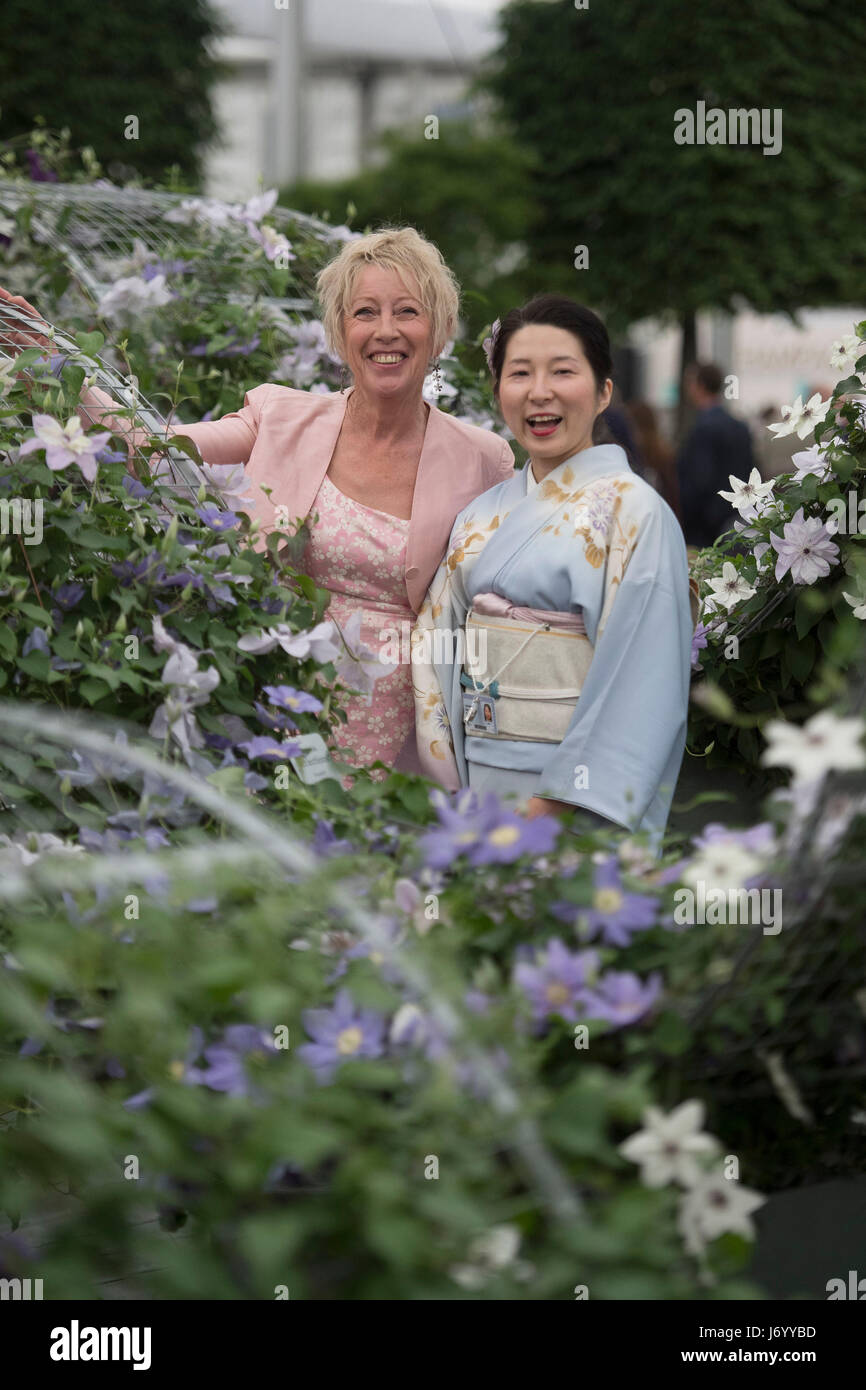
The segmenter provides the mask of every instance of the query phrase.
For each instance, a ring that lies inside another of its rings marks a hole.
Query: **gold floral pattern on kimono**
[[[586,548],[586,559],[592,567],[598,569],[605,563],[613,538],[621,541],[619,516],[621,500],[633,485],[627,480],[615,480],[601,478],[570,494],[556,484],[551,487],[550,498],[558,503],[568,503],[558,520],[542,530],[558,535],[570,529],[574,536],[583,540]]]

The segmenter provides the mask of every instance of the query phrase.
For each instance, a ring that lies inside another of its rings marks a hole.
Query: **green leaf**
[[[46,609],[35,604],[26,601],[22,601],[16,604],[17,611],[31,618],[42,628],[48,628],[50,621],[50,616]]]
[[[213,771],[206,780],[221,790],[229,794],[243,795],[245,791],[244,782],[245,769],[239,766],[231,766]]]
[[[49,656],[45,652],[39,651],[31,651],[27,656],[23,656],[18,659],[18,669],[36,680],[43,681],[49,678],[51,671]]]
[[[89,677],[79,682],[78,689],[88,704],[93,705],[109,693],[109,688],[105,682],[91,677]]]
[[[788,642],[785,649],[784,658],[786,664],[793,677],[798,683],[803,684],[808,680],[815,662],[815,643],[813,638],[807,636],[798,642]]]
[[[76,538],[77,543],[91,549],[102,551],[108,551],[112,553],[125,553],[128,548],[128,541],[126,537],[112,535],[101,532],[92,527],[83,527]]]
[[[818,623],[825,612],[827,606],[821,595],[806,587],[798,597],[795,606],[795,622],[797,637],[801,639]]]
[[[74,340],[85,355],[92,357],[100,352],[105,342],[104,335],[98,331],[92,332],[80,332],[74,335]]]
[[[4,623],[0,623],[0,654],[13,660],[17,653],[17,643],[15,633]]]

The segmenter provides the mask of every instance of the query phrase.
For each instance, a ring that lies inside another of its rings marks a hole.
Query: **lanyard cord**
[[[469,672],[472,678],[475,695],[468,709],[464,714],[464,726],[468,725],[475,717],[482,696],[489,692],[491,687],[501,676],[505,670],[522,652],[535,635],[540,632],[549,631],[551,627],[550,623],[546,623],[532,630],[517,650],[503,664],[495,674],[479,687],[475,683],[474,673]]]

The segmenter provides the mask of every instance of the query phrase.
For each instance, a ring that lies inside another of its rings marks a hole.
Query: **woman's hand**
[[[21,296],[15,296],[0,286],[0,342],[4,345],[13,345],[23,350],[32,347],[49,348],[49,339],[37,329],[48,329],[48,325],[43,321],[35,308]],[[31,330],[17,319],[3,314],[3,304],[8,304],[22,311],[34,320],[34,329]]]
[[[527,819],[533,819],[543,815],[562,815],[568,812],[573,812],[575,808],[572,804],[551,799],[533,796],[527,803],[524,814]]]

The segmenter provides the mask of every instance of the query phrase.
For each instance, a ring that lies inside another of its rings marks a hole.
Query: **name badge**
[[[478,731],[484,733],[497,734],[497,723],[495,701],[493,697],[486,694],[480,695],[469,692],[463,692],[464,726],[467,732]]]
[[[313,785],[328,778],[341,780],[339,773],[331,760],[326,743],[319,733],[309,733],[295,736],[295,741],[301,745],[301,754],[288,760],[302,782],[307,785]]]

